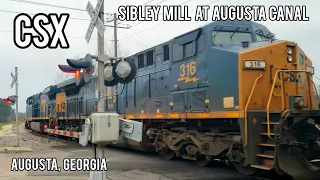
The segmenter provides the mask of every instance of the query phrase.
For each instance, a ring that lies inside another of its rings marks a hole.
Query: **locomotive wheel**
[[[204,167],[208,165],[210,161],[206,156],[199,153],[197,153],[195,162],[197,166],[202,167]]]
[[[175,157],[175,152],[170,149],[166,148],[164,148],[164,149],[159,152],[159,153],[163,159],[164,158],[166,160],[173,160]]]
[[[244,167],[236,163],[232,163],[233,165],[238,171],[239,172],[244,175],[249,176],[254,175],[257,171],[257,169],[249,167]]]

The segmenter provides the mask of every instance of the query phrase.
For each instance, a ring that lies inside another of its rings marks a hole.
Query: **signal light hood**
[[[81,68],[79,69],[84,68],[89,68],[90,66],[90,62],[88,61],[79,60],[67,59],[67,63],[73,68]]]
[[[58,65],[59,69],[64,72],[67,73],[76,73],[76,71],[80,71],[80,68],[74,68],[68,65]]]

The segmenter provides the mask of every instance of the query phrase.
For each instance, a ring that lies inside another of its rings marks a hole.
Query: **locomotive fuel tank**
[[[41,122],[31,122],[30,125],[31,130],[35,131],[36,132],[43,133],[44,131],[44,124]]]

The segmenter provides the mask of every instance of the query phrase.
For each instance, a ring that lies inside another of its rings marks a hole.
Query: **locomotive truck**
[[[181,158],[193,160],[198,166],[205,166],[213,159],[227,160],[233,164],[240,173],[251,175],[257,172],[274,170],[281,175],[288,174],[299,179],[319,177],[320,135],[320,111],[318,107],[318,94],[312,79],[314,72],[312,62],[296,42],[276,39],[274,34],[266,27],[258,23],[250,21],[216,21],[181,35],[163,43],[125,58],[126,62],[134,62],[136,69],[136,75],[132,81],[126,84],[118,83],[106,87],[105,101],[106,107],[105,111],[116,112],[124,119],[142,123],[141,143],[125,137],[126,132],[119,130],[121,139],[116,145],[146,151],[155,150],[165,159]],[[97,77],[92,76],[87,83],[78,83],[79,71],[75,78],[49,87],[27,99],[27,115],[26,128],[39,132],[78,138],[84,121],[96,108]]]

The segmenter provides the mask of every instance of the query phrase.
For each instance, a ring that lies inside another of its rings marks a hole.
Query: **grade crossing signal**
[[[90,79],[94,72],[94,68],[92,60],[94,58],[98,60],[98,62],[104,62],[104,72],[102,72],[104,77],[104,85],[109,87],[117,85],[118,83],[125,84],[129,83],[136,77],[137,71],[137,67],[134,61],[130,59],[122,58],[109,58],[92,56],[88,53],[85,57],[78,60],[74,59],[66,59],[68,65],[58,65],[61,71],[68,73],[74,73],[76,78],[76,82],[77,86],[81,86],[89,82]]]
[[[69,65],[58,65],[61,71],[68,73],[73,73],[75,74],[76,82],[77,86],[81,86],[89,82],[90,79],[93,74],[94,70],[94,67],[92,62],[92,58],[90,54],[87,54],[85,57],[78,60],[74,59],[68,59],[66,60],[68,64]]]
[[[104,71],[105,86],[114,86],[119,83],[124,84],[130,83],[136,76],[137,70],[136,64],[135,64],[133,60],[129,59],[123,59],[116,61],[113,63],[110,62],[105,64]]]
[[[79,68],[74,68],[68,65],[58,65],[59,69],[63,72],[67,73],[71,73],[75,74],[76,84],[77,86],[81,86],[84,85],[84,81],[83,77],[81,73],[81,69]]]
[[[4,102],[10,105],[15,105],[17,97],[16,99],[16,96],[10,96],[7,98],[2,100],[4,101]]]

